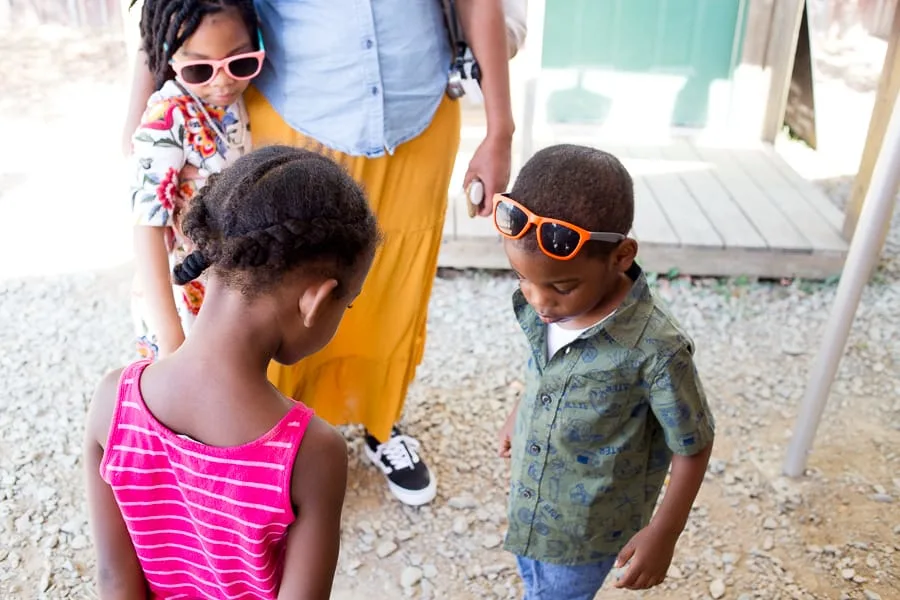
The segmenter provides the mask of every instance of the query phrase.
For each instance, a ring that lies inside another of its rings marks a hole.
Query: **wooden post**
[[[779,0],[775,3],[767,55],[767,64],[771,70],[771,78],[765,116],[763,121],[762,140],[773,143],[782,126],[792,75],[798,37],[806,0]]]
[[[866,139],[859,168],[845,212],[845,218],[842,234],[848,241],[852,239],[871,180],[876,160],[881,150],[885,132],[900,85],[900,8],[894,12],[889,41]],[[884,224],[881,240],[885,240],[889,230],[890,218]]]

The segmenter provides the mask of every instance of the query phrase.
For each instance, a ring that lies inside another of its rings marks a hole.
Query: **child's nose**
[[[225,85],[229,84],[233,79],[229,76],[224,67],[220,67],[215,74],[211,82],[210,83],[214,85]]]

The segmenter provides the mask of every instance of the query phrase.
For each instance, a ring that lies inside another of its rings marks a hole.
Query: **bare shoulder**
[[[343,436],[333,427],[320,418],[312,416],[295,459],[292,476],[292,500],[296,506],[308,500],[309,494],[314,493],[318,496],[327,495],[334,497],[339,496],[342,501],[346,485],[348,462],[348,448]]]
[[[117,400],[119,384],[124,368],[118,368],[107,373],[101,380],[96,389],[92,398],[88,413],[86,427],[86,441],[94,442],[105,448]]]

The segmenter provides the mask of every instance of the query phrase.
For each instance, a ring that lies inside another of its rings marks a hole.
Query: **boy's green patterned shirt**
[[[631,537],[649,522],[674,453],[691,456],[705,449],[714,439],[714,423],[693,360],[693,343],[651,292],[640,268],[635,264],[627,274],[635,281],[627,297],[612,316],[586,332],[547,361],[546,327],[518,290],[512,298],[516,315],[533,351],[528,364],[526,388],[519,405],[512,445],[512,468],[506,549],[517,555],[546,562],[571,565],[595,562],[618,553]]]

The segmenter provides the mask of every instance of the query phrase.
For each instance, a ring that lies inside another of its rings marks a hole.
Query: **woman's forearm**
[[[457,0],[460,21],[469,45],[479,65],[482,74],[481,81],[481,88],[484,100],[487,122],[487,133],[489,137],[511,138],[515,130],[511,107],[506,27],[501,0]]]

